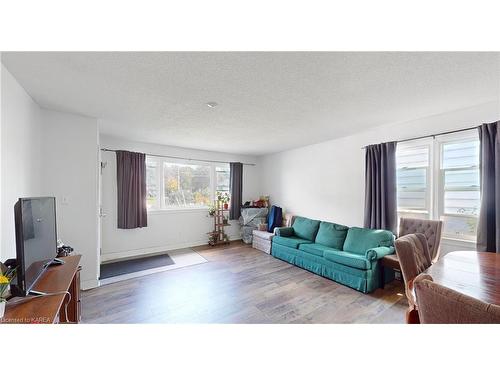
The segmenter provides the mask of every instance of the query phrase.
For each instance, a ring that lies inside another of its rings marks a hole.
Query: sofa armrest
[[[372,261],[381,259],[382,258],[387,255],[393,254],[395,250],[394,251],[394,247],[390,246],[392,247],[379,247],[368,249],[365,254],[365,256],[368,260],[372,260]]]
[[[294,232],[294,231],[292,227],[277,227],[279,228],[275,228],[275,234],[276,236],[287,237],[293,236]]]

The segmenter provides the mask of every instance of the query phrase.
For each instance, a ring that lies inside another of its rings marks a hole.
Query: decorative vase
[[[224,209],[228,209],[228,203],[224,203]]]
[[[6,301],[2,300],[1,302],[0,300],[0,318],[1,320],[4,316],[5,311]]]

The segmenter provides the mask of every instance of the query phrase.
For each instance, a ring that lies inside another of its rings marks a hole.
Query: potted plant
[[[225,242],[229,242],[229,235],[228,234],[224,234],[223,237],[223,238]]]
[[[221,193],[223,192],[217,192],[217,200],[222,202],[223,204],[223,208],[227,210],[229,206],[229,204],[230,198],[228,193],[227,192]]]
[[[208,209],[208,213],[210,217],[211,216],[213,217],[216,211],[216,207],[214,205],[210,205]]]
[[[3,318],[5,312],[6,300],[8,289],[11,281],[15,276],[16,270],[7,268],[2,264],[0,262],[0,319]]]
[[[209,233],[209,239],[208,243],[210,246],[214,246],[216,244],[217,240],[217,235],[214,233]]]

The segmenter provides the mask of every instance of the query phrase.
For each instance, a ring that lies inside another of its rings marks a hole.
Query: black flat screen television
[[[56,206],[54,197],[37,197],[33,198],[20,198],[15,205],[16,249],[17,279],[13,289],[14,294],[18,295],[25,296],[31,292],[34,285],[46,269],[53,261],[57,254]]]

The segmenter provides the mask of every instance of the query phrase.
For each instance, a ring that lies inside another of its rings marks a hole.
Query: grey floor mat
[[[174,264],[174,262],[169,255],[165,254],[164,254],[141,258],[125,260],[111,263],[101,264],[100,269],[100,279],[104,279],[126,274],[162,267]]]

